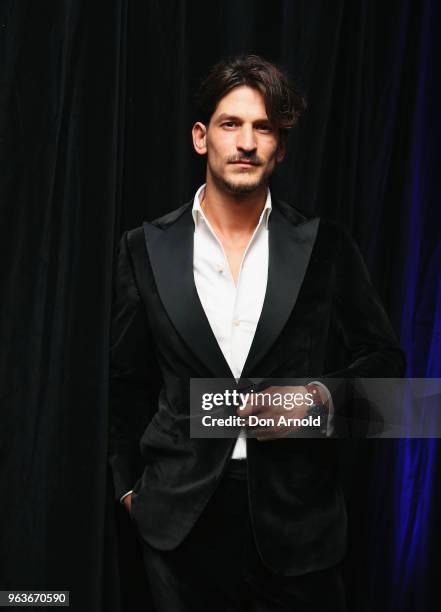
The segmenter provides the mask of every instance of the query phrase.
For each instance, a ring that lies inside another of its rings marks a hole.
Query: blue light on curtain
[[[409,162],[407,213],[403,287],[403,313],[401,323],[401,342],[408,359],[407,377],[441,377],[441,306],[441,248],[430,226],[434,221],[430,214],[439,203],[439,184],[435,184],[434,161],[438,142],[433,133],[434,120],[430,99],[433,93],[431,89],[433,82],[431,52],[435,42],[435,34],[431,0],[426,0],[423,6],[420,33],[420,54],[417,69],[418,76],[414,115],[412,141]],[[393,527],[395,548],[392,591],[393,610],[429,610],[427,598],[428,587],[427,583],[431,519],[430,507],[434,484],[435,459],[439,444],[437,439],[409,439],[398,442],[395,466],[394,499],[395,507]],[[425,269],[429,271],[423,279],[423,273]]]

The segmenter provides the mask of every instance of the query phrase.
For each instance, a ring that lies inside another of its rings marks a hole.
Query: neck
[[[212,181],[207,180],[202,202],[202,209],[209,222],[217,232],[226,238],[232,239],[251,234],[257,225],[266,202],[268,186],[263,185],[251,193],[241,194],[235,194],[224,191],[220,189]]]

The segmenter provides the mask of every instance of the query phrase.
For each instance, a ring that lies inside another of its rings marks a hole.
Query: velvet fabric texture
[[[189,378],[234,378],[212,332],[197,295],[193,277],[193,226],[191,201],[161,218],[125,233],[121,241],[116,279],[110,358],[110,429],[109,452],[117,498],[133,487],[132,516],[142,538],[157,549],[171,550],[181,543],[212,496],[232,452],[235,439],[190,438]],[[269,222],[269,265],[267,290],[261,316],[241,377],[304,377],[309,378],[398,377],[404,374],[405,360],[391,326],[375,291],[355,243],[338,223],[315,218],[307,219],[288,204],[275,200]],[[248,477],[252,523],[257,547],[265,564],[279,574],[298,575],[336,565],[345,553],[346,516],[342,493],[338,481],[337,440],[291,439],[261,442],[250,438],[247,443]],[[336,346],[344,347],[338,360]]]
[[[275,574],[264,566],[256,548],[249,512],[249,500],[246,476],[246,461],[232,461],[227,469],[209,502],[190,533],[181,545],[170,551],[159,551],[141,540],[141,545],[147,578],[154,598],[155,612],[261,612],[318,612],[346,612],[344,589],[340,567],[333,567],[299,576],[283,576]]]
[[[88,2],[84,0],[0,1],[0,121],[1,193],[0,458],[0,586],[4,588],[71,588],[73,610],[83,612],[144,612],[150,609],[141,558],[126,510],[114,501],[113,482],[107,468],[109,332],[115,252],[123,231],[164,214],[188,200],[204,179],[204,163],[193,152],[189,133],[195,116],[193,92],[211,64],[229,53],[256,52],[283,65],[308,98],[309,108],[292,135],[287,157],[274,175],[272,190],[308,214],[339,220],[356,240],[406,354],[409,376],[441,376],[440,242],[441,190],[439,167],[441,89],[439,76],[441,4],[435,0],[356,1],[262,0],[121,0]],[[437,484],[441,468],[439,440],[365,440],[353,445],[344,463],[349,536],[344,579],[353,610],[401,612],[440,609],[439,564],[441,489]],[[336,345],[336,361],[344,348]]]

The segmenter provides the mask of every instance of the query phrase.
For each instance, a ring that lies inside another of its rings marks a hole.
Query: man
[[[206,181],[192,201],[154,221],[123,234],[119,251],[111,340],[110,457],[116,496],[127,508],[140,537],[146,569],[157,611],[235,610],[345,610],[344,596],[338,565],[344,555],[346,522],[344,503],[338,482],[336,440],[289,438],[275,428],[257,428],[257,437],[246,439],[243,428],[237,439],[206,439],[189,436],[190,378],[248,379],[252,377],[303,378],[312,385],[289,387],[289,391],[314,394],[316,404],[340,410],[340,387],[328,381],[359,376],[392,377],[403,374],[404,359],[386,315],[371,284],[359,251],[346,230],[337,223],[304,217],[296,208],[272,198],[267,182],[276,165],[283,160],[287,134],[304,109],[304,103],[280,70],[256,55],[220,62],[211,71],[199,90],[200,119],[192,129],[194,150],[207,158]],[[308,414],[306,399],[295,412],[300,418]],[[326,432],[330,438],[334,427],[331,412]],[[249,417],[255,409],[246,405],[243,413]],[[281,388],[273,384],[270,393]],[[259,411],[268,415],[268,406]]]

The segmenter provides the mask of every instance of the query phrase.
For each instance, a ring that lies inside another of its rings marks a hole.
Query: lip
[[[230,162],[235,165],[248,166],[254,166],[258,165],[252,162],[247,162],[242,161],[238,162]]]

